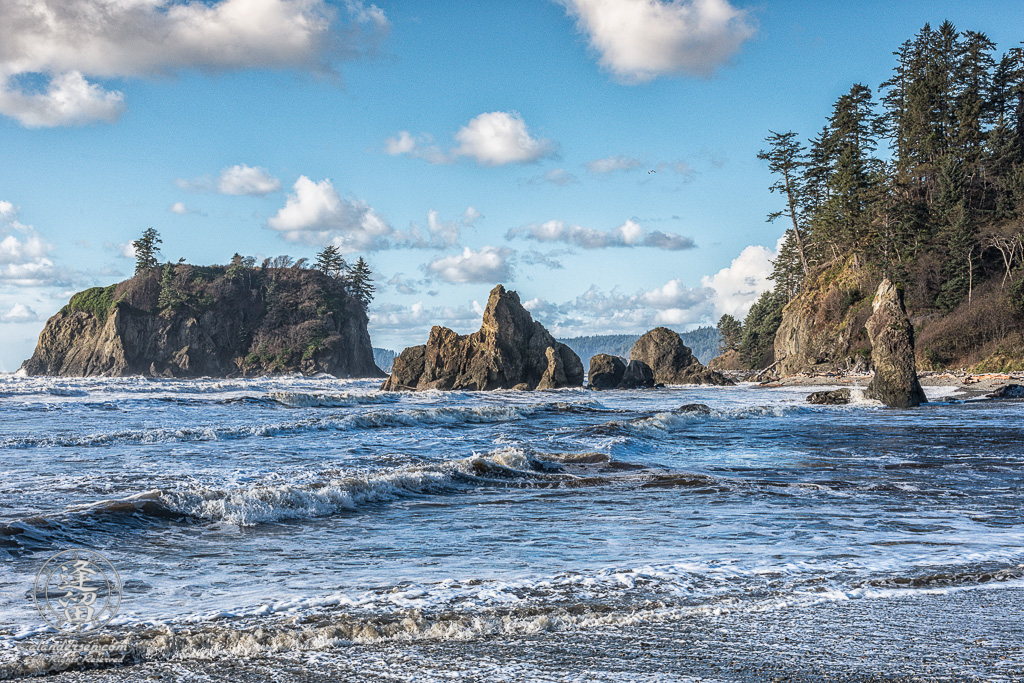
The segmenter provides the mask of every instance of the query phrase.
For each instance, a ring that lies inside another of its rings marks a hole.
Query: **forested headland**
[[[736,349],[750,368],[764,367],[780,360],[774,337],[785,316],[810,318],[809,328],[828,329],[840,342],[820,342],[808,361],[837,365],[869,352],[863,328],[875,287],[884,276],[900,284],[916,330],[919,367],[968,367],[996,370],[1024,367],[1024,105],[1024,50],[1017,45],[1002,52],[983,32],[958,29],[948,21],[935,28],[927,25],[897,48],[891,76],[875,89],[858,82],[836,100],[821,130],[807,137],[781,128],[770,132],[760,157],[772,172],[779,207],[767,219],[784,223],[786,240],[774,264],[774,289],[761,296],[742,323],[726,316],[719,323],[724,349]]]

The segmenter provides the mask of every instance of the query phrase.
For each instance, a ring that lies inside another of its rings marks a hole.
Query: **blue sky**
[[[613,0],[520,0],[508,3],[310,0],[18,0],[0,5],[0,369],[13,370],[28,356],[43,325],[73,291],[126,278],[134,265],[124,246],[151,225],[161,233],[165,258],[224,264],[233,254],[312,256],[327,242],[367,259],[377,276],[378,295],[370,310],[373,344],[397,349],[423,341],[432,323],[473,331],[489,290],[497,281],[517,289],[535,315],[559,335],[640,332],[662,323],[681,330],[712,323],[724,312],[742,315],[767,283],[768,260],[784,226],[764,223],[764,215],[777,206],[766,168],[755,157],[769,128],[815,135],[836,98],[859,80],[875,90],[893,66],[891,52],[926,23],[951,19],[959,28],[985,31],[1003,51],[1023,40],[1024,12],[1018,2],[788,2]]]

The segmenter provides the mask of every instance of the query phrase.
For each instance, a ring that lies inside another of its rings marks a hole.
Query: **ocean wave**
[[[538,406],[454,406],[445,407],[393,410],[370,410],[365,412],[337,417],[313,417],[295,421],[232,427],[190,426],[166,428],[131,429],[80,435],[26,435],[0,438],[0,450],[39,447],[74,447],[227,440],[329,431],[345,431],[388,428],[405,426],[426,427],[497,423],[522,420],[536,412]]]
[[[307,393],[280,391],[267,393],[268,398],[283,406],[297,408],[346,407],[360,405],[394,403],[399,400],[399,395],[392,392],[381,392],[364,394],[350,393],[339,393],[335,394],[321,393]]]

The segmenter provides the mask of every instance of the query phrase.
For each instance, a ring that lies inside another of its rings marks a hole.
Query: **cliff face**
[[[855,258],[846,261],[809,275],[802,291],[785,307],[781,324],[775,336],[774,353],[780,375],[789,375],[801,372],[820,372],[841,369],[867,369],[871,345],[864,328],[866,322],[871,313],[871,294],[877,285],[877,280],[859,267]]]
[[[391,375],[381,388],[389,391],[438,389],[443,390],[550,389],[568,386],[581,386],[584,375],[581,360],[569,347],[556,341],[540,323],[533,320],[530,314],[521,304],[518,294],[499,285],[491,291],[480,330],[470,335],[459,335],[452,330],[438,326],[432,328],[427,344],[405,349],[395,360]]]
[[[30,375],[200,377],[252,376],[283,373],[328,374],[343,377],[383,377],[374,363],[364,309],[339,281],[315,270],[275,268],[203,267],[182,264],[150,269],[116,285],[79,292],[46,324],[33,355],[21,368]]]

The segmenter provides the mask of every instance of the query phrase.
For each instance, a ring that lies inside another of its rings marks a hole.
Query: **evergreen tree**
[[[330,276],[335,278],[339,277],[348,270],[348,265],[338,249],[333,245],[327,245],[318,254],[314,264],[314,268],[321,271]]]
[[[162,242],[157,231],[152,227],[145,230],[142,236],[138,239],[132,242],[135,253],[136,261],[135,274],[139,273],[150,268],[155,268],[158,264],[157,255],[159,251],[159,246]]]
[[[743,333],[742,324],[732,316],[724,313],[718,321],[717,328],[721,338],[719,346],[719,353],[723,353],[729,351],[738,350],[741,342]]]
[[[768,162],[769,170],[777,176],[777,180],[768,188],[773,192],[778,192],[785,197],[786,207],[782,210],[769,213],[767,220],[771,222],[782,216],[789,218],[792,225],[791,231],[805,276],[809,268],[802,237],[803,209],[805,198],[805,184],[801,173],[805,163],[805,149],[794,132],[778,133],[770,131],[766,140],[769,144],[769,149],[758,152],[758,158]]]
[[[365,311],[371,302],[375,291],[375,287],[372,282],[372,272],[364,259],[361,256],[354,265],[350,268],[346,279],[354,295],[358,298],[362,305]]]

